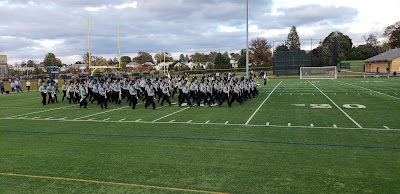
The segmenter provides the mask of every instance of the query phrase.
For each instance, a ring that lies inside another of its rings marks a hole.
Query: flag
[[[164,55],[167,57],[172,57],[171,53],[167,52],[164,52]]]

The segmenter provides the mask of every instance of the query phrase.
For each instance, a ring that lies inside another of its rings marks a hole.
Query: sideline
[[[114,182],[103,181],[93,180],[82,179],[74,178],[59,177],[45,176],[32,175],[20,174],[8,173],[0,172],[0,175],[16,177],[23,177],[41,179],[59,180],[64,181],[84,182],[89,183],[103,184],[110,185],[128,186],[131,187],[139,187],[151,189],[158,189],[165,190],[178,191],[193,192],[200,193],[221,194],[225,194],[221,192],[217,192],[202,190],[196,190],[192,189],[176,188],[171,187],[155,186],[139,184],[124,183]]]

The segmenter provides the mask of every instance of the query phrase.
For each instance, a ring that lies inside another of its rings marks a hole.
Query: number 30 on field
[[[316,109],[328,109],[333,107],[329,104],[310,104],[310,107]],[[344,104],[343,106],[344,108],[353,109],[362,109],[366,108],[366,106],[358,104]]]

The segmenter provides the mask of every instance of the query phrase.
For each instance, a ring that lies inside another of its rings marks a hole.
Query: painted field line
[[[227,121],[223,124],[227,125],[229,122],[230,121]]]
[[[138,119],[136,120],[135,121],[135,122],[139,122],[143,119]]]
[[[289,122],[287,126],[291,126],[291,122],[290,124]]]
[[[209,120],[205,122],[206,124],[210,122]]]
[[[188,122],[187,120],[187,123],[191,123],[192,121],[193,120],[189,120]]]
[[[137,187],[145,188],[150,189],[158,189],[162,190],[179,191],[188,192],[203,193],[207,193],[216,194],[218,193],[223,194],[220,192],[216,192],[204,190],[187,189],[183,188],[166,187],[162,186],[157,186],[138,184],[127,183],[113,182],[105,181],[93,180],[74,178],[60,177],[46,176],[30,175],[22,174],[8,173],[0,172],[0,175],[6,176],[17,177],[22,177],[40,179],[58,180],[61,181],[69,181],[87,183],[91,183],[107,185],[116,185],[120,186]]]
[[[269,98],[276,89],[282,82],[282,81],[277,85],[275,87],[271,92],[260,105],[250,117],[245,124],[245,125],[249,125],[248,124],[255,115],[263,105]]]
[[[271,124],[268,122],[265,124],[268,126]]]
[[[312,127],[314,127],[314,125],[312,124],[309,125]]]
[[[172,120],[170,121],[168,122],[171,123],[172,123],[176,120]]]
[[[109,118],[107,118],[102,121],[107,121],[111,119]]]
[[[390,129],[390,128],[386,126],[382,126],[386,129]]]
[[[72,105],[68,106],[62,107],[50,109],[39,111],[29,113],[23,114],[12,116],[10,117],[17,117],[30,115],[39,113],[48,112],[50,111],[62,109],[74,106],[78,106],[76,105]]]
[[[351,86],[360,88],[373,92],[389,97],[399,100],[400,100],[400,98],[393,96],[383,93],[370,89],[360,86],[353,84],[348,83],[337,80],[337,81]]]
[[[74,119],[75,120],[79,120],[81,119],[90,117],[106,113],[112,112],[118,110],[119,110],[130,107],[131,106],[126,106],[119,108],[115,109],[111,109],[111,110],[100,112],[93,114],[88,115]]]
[[[126,120],[126,118],[124,118],[122,119],[118,120],[121,122]]]
[[[190,108],[191,107],[187,107],[183,109],[182,109],[167,115],[154,120],[151,122],[155,122],[170,116],[178,113],[185,110]]]
[[[362,128],[362,126],[358,123],[351,117],[342,109],[330,98],[321,90],[319,88],[309,81],[310,84],[314,86],[317,90],[319,90],[321,94],[322,94],[336,106],[344,115],[348,118],[356,125],[360,128]]]
[[[116,121],[111,121],[95,120],[91,121],[87,120],[76,120],[70,119],[72,120],[48,119],[37,119],[25,118],[21,119],[17,118],[11,118],[5,117],[7,118],[0,118],[0,120],[22,120],[43,121],[52,121],[73,122],[90,122],[111,123],[133,123],[154,124],[177,124],[182,125],[180,124],[197,125],[207,125],[228,126],[238,126],[259,127],[264,127],[271,128],[275,127],[280,128],[295,128],[316,129],[337,129],[356,130],[360,130],[360,128],[350,127],[319,127],[313,126],[315,127],[305,126],[297,126],[277,125],[271,125],[267,126],[264,124],[237,124],[231,123],[233,124],[215,123],[197,123],[193,122],[189,123],[185,122],[172,122],[174,123],[166,122],[160,122],[142,121],[136,122],[138,121],[122,121],[124,122]],[[372,128],[361,128],[361,130],[382,131],[400,131],[400,129],[392,129]]]
[[[335,128],[338,128],[336,124],[333,124],[334,129]]]

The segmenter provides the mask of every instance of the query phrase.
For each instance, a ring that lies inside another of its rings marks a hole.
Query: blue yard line
[[[328,147],[347,148],[370,149],[377,149],[393,151],[400,151],[400,147],[371,146],[357,145],[333,144],[310,143],[296,142],[283,142],[275,141],[253,140],[227,139],[225,138],[210,138],[194,137],[172,136],[144,136],[116,134],[96,134],[88,133],[66,132],[54,132],[34,131],[12,130],[0,130],[0,132],[5,133],[20,133],[29,134],[52,135],[72,135],[81,136],[104,137],[118,137],[125,138],[148,139],[176,139],[198,141],[220,141],[224,142],[245,143],[254,143],[276,145],[291,145],[300,146],[323,147]]]

